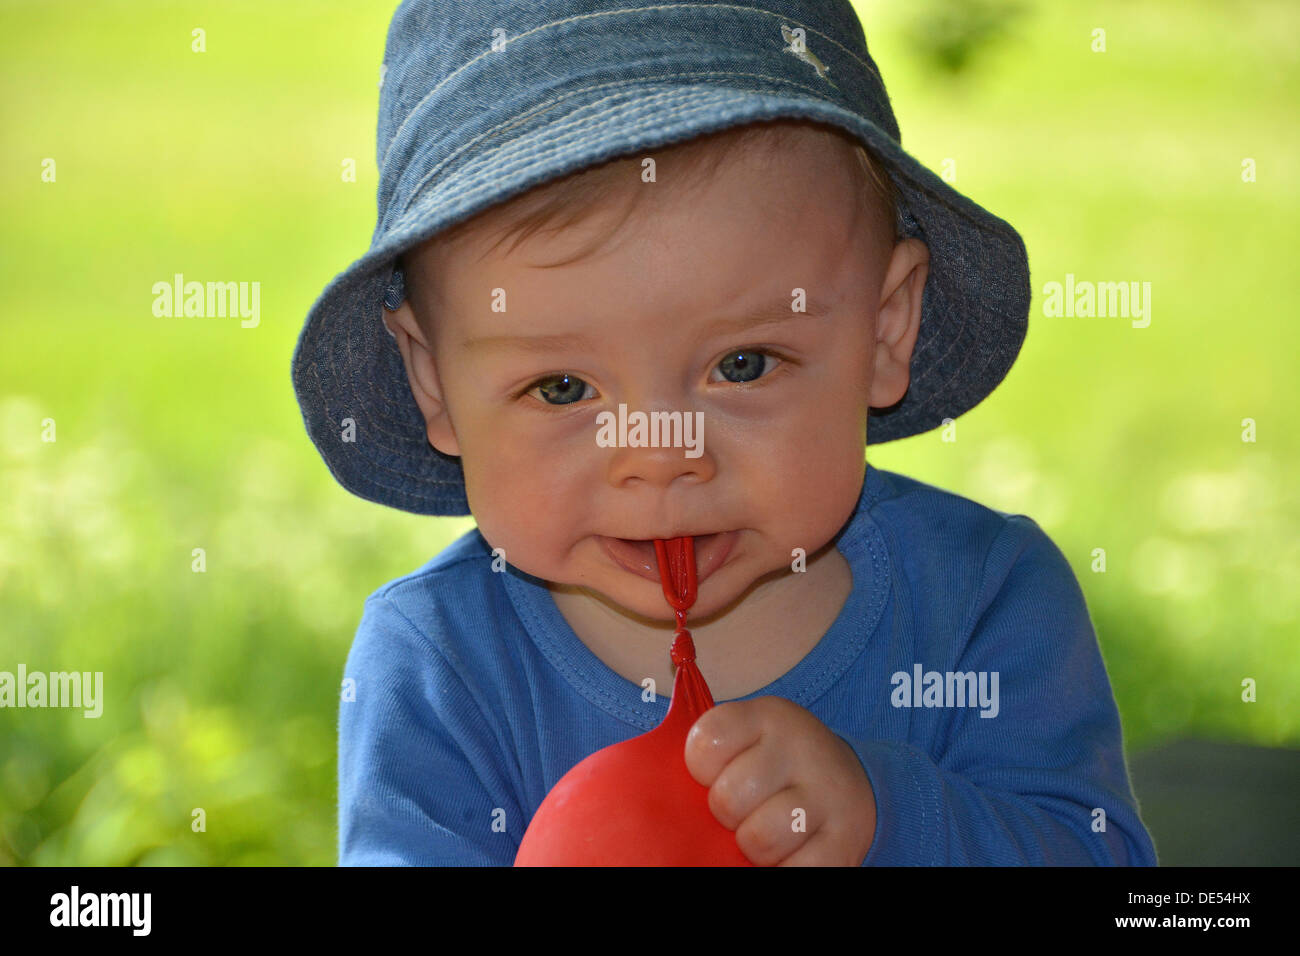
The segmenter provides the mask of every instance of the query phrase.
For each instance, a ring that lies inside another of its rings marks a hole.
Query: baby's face
[[[434,447],[462,458],[469,503],[483,537],[513,566],[549,582],[587,587],[640,616],[668,619],[650,538],[695,534],[700,586],[693,617],[725,607],[760,577],[791,565],[794,548],[814,556],[850,518],[862,486],[868,407],[891,405],[904,394],[925,275],[924,247],[912,240],[896,250],[855,196],[850,173],[824,146],[766,159],[728,157],[711,180],[691,190],[675,188],[666,163],[629,221],[590,256],[566,263],[596,235],[605,235],[622,208],[601,211],[556,235],[543,230],[509,252],[471,236],[446,248],[427,246],[415,258],[426,305],[434,317],[432,339],[403,348]],[[699,453],[684,447],[604,447],[599,414],[618,416],[620,403],[632,413],[675,412],[703,424]],[[806,312],[791,311],[795,288],[806,291]],[[404,326],[415,329],[406,304]]]

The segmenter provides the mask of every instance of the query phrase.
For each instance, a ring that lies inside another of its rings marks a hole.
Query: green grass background
[[[289,357],[304,315],[325,284],[364,250],[374,228],[377,78],[392,3],[166,2],[0,3],[0,607],[0,669],[104,671],[106,705],[98,721],[62,709],[0,711],[0,864],[332,864],[335,859],[335,731],[341,673],[364,597],[473,526],[471,519],[422,519],[354,499],[335,485],[305,435],[289,381]],[[1089,601],[1132,753],[1184,735],[1289,747],[1300,745],[1300,521],[1296,368],[1300,345],[1295,298],[1299,9],[1290,2],[1029,3],[1008,19],[995,4],[861,3],[869,44],[889,86],[907,150],[934,169],[954,159],[957,187],[1020,229],[1029,250],[1035,293],[1029,337],[1017,365],[991,399],[958,420],[955,443],[935,432],[871,449],[872,462],[1038,521],[1068,555]],[[190,278],[261,282],[261,327],[242,330],[237,319],[154,318],[151,286],[178,271]],[[1152,325],[1134,330],[1125,319],[1045,318],[1041,286],[1070,272],[1082,280],[1151,282]],[[207,53],[190,52],[192,28],[206,29]],[[1241,182],[1242,158],[1257,160],[1258,182]],[[1091,549],[1106,548],[1107,572],[1091,571]],[[358,182],[341,181],[343,158],[357,160]],[[57,183],[40,181],[44,158],[57,160]],[[1257,421],[1257,442],[1241,441],[1241,419]],[[1242,679],[1257,680],[1258,701],[1241,701]],[[206,549],[207,572],[190,571],[195,547]],[[1106,53],[1089,50],[1096,27],[1106,29]],[[43,419],[55,419],[57,442],[41,441]],[[206,811],[206,831],[190,829],[196,807]]]

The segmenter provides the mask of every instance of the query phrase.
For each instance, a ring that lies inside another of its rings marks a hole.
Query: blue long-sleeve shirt
[[[899,474],[868,466],[859,504],[836,544],[852,568],[854,588],[830,630],[790,672],[745,698],[779,694],[808,709],[856,750],[874,791],[878,824],[864,865],[1156,864],[1154,846],[1139,817],[1126,770],[1117,709],[1082,593],[1066,558],[1032,519],[995,510]],[[576,763],[597,750],[653,729],[667,713],[668,696],[645,702],[642,687],[610,669],[574,635],[542,581],[503,565],[474,529],[417,571],[385,585],[369,598],[346,665],[339,723],[339,859],[341,865],[511,865],[530,818],[554,784]]]

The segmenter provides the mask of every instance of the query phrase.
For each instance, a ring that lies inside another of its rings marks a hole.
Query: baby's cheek
[[[801,481],[819,487],[837,484],[845,480],[852,481],[852,474],[863,459],[865,448],[865,433],[850,413],[828,415],[820,410],[791,435],[787,444],[790,470],[798,473]]]
[[[487,542],[490,548],[512,566],[534,576],[547,577],[551,564],[545,544],[539,545],[538,541],[544,537],[544,529],[538,526],[539,517],[535,515],[530,519],[522,513],[498,508],[487,512],[482,516],[476,512],[475,517],[479,531]]]
[[[547,578],[555,573],[555,565],[563,560],[575,537],[585,526],[581,515],[572,515],[571,493],[552,486],[549,481],[534,477],[532,468],[481,469],[472,485],[469,478],[472,468],[466,471],[471,506],[479,531],[493,548],[502,548],[509,563],[530,574]]]
[[[859,498],[865,473],[865,443],[851,421],[841,420],[833,425],[829,422],[803,430],[782,454],[783,464],[773,472],[782,476],[779,488],[775,489],[777,499],[789,503],[786,513],[808,533],[830,527],[832,535],[853,510]]]

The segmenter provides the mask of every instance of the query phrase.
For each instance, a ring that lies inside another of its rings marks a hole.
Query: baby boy
[[[865,445],[925,431],[968,410],[996,387],[1020,349],[1028,306],[1028,267],[1018,235],[902,153],[887,97],[848,3],[631,5],[588,1],[492,5],[450,17],[442,4],[403,3],[388,35],[380,119],[380,222],[369,253],[333,282],[313,308],[295,356],[295,382],[309,432],[339,481],[363,497],[422,514],[472,514],[477,526],[420,569],[379,589],[368,602],[347,663],[340,717],[340,863],[510,865],[531,817],[554,783],[587,754],[657,727],[669,705],[673,618],[660,585],[653,540],[693,535],[700,583],[690,621],[699,665],[718,703],[693,725],[682,758],[748,860],[761,865],[1155,864],[1127,778],[1117,711],[1080,588],[1063,554],[1028,516],[1003,513],[865,462]],[[699,423],[689,448],[682,428],[607,429],[638,414],[655,423]]]

